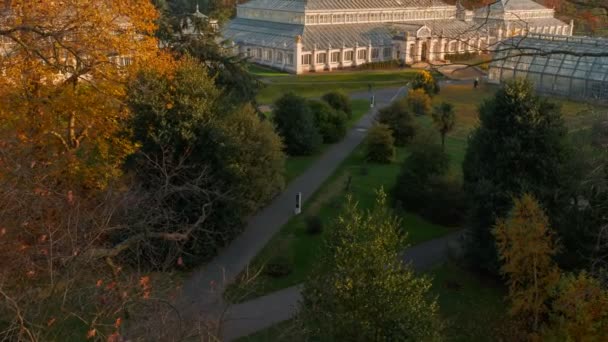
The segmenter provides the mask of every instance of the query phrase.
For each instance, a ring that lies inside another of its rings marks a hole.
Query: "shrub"
[[[381,109],[378,114],[378,121],[383,124],[388,125],[391,129],[396,146],[404,146],[411,141],[415,134],[416,130],[416,125],[413,117],[410,113],[407,102],[403,99],[394,102],[387,107]]]
[[[404,66],[403,62],[399,60],[394,59],[392,60],[367,63],[357,66],[357,69],[364,70],[372,70],[393,69],[398,67],[402,67]]]
[[[311,111],[307,100],[292,93],[287,93],[276,101],[274,107],[273,120],[278,133],[282,137],[288,154],[296,156],[299,155],[309,155],[319,150],[322,140],[314,121],[314,117]]]
[[[317,216],[310,216],[306,218],[306,229],[307,233],[311,235],[315,235],[321,233],[323,230],[323,223],[321,219]]]
[[[411,89],[415,90],[416,89],[421,89],[425,91],[429,96],[432,96],[438,94],[440,89],[438,83],[431,73],[425,70],[424,70],[417,74],[411,84]]]
[[[350,100],[348,96],[341,92],[335,91],[331,91],[333,92],[329,92],[322,96],[322,100],[328,103],[331,107],[337,111],[341,111],[345,113],[349,119],[352,117],[352,108]]]
[[[395,200],[406,210],[413,211],[433,222],[445,225],[458,225],[464,220],[465,200],[461,184],[456,178],[448,177],[447,173],[449,168],[449,157],[442,149],[440,145],[430,138],[430,132],[416,139],[411,148],[411,153],[405,160],[393,192]]]
[[[313,100],[308,103],[315,119],[315,124],[321,135],[324,143],[334,143],[340,141],[346,134],[347,129],[346,124],[347,118],[345,112],[334,110],[329,104],[319,101]]]
[[[430,96],[422,89],[409,90],[406,100],[408,107],[414,114],[419,115],[426,115],[430,113],[432,104]]]
[[[394,139],[391,130],[388,125],[380,124],[375,124],[369,131],[366,141],[366,159],[369,161],[381,163],[391,163],[395,157],[395,152]]]

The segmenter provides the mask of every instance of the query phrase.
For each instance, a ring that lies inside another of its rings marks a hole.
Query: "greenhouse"
[[[523,37],[514,37],[504,41],[496,48],[494,59],[490,64],[488,77],[490,82],[497,83],[514,78],[526,78],[533,82],[538,91],[544,93],[603,102],[608,102],[608,39],[583,37],[546,35],[530,35]]]

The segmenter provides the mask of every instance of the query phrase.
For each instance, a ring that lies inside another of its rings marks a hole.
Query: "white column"
[[[572,36],[573,34],[574,22],[571,18],[569,28],[569,35]]]
[[[303,72],[302,67],[302,39],[300,35],[295,36],[294,63],[294,67],[296,74],[300,74]]]

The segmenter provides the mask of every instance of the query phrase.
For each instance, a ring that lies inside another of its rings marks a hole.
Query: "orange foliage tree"
[[[88,250],[106,242],[108,232],[121,228],[112,224],[118,205],[110,184],[120,176],[123,159],[136,148],[123,130],[123,122],[130,116],[124,101],[128,81],[142,65],[163,70],[172,68],[172,58],[159,50],[154,34],[157,12],[149,0],[66,0],[58,1],[13,0],[0,2],[0,159],[0,299],[9,305],[0,305],[0,340],[51,340],[57,338],[48,332],[71,318],[91,327],[108,323],[106,315],[116,315],[118,308],[130,299],[128,287],[138,289],[137,276],[122,276],[119,267],[96,268],[83,258]],[[112,301],[104,300],[103,311],[94,311],[83,299],[91,296],[97,277],[104,277],[103,282],[117,283],[110,288],[115,294]],[[131,284],[127,287],[119,285],[121,281]]]
[[[526,194],[515,200],[513,210],[507,219],[499,219],[493,231],[496,238],[497,249],[502,263],[501,272],[506,276],[509,287],[509,299],[511,303],[511,314],[529,324],[532,331],[537,331],[549,311],[546,303],[550,296],[550,292],[559,280],[560,274],[559,269],[552,259],[556,252],[556,247],[550,229],[548,219],[538,203],[530,194]]]
[[[4,76],[0,79],[0,118],[3,142],[6,148],[16,151],[34,167],[42,168],[45,178],[63,183],[82,184],[88,187],[102,187],[117,174],[122,159],[133,147],[117,134],[121,120],[128,114],[121,102],[125,94],[125,81],[139,65],[158,61],[158,44],[153,36],[157,12],[152,4],[145,0],[127,0],[90,1],[76,0],[54,1],[15,0],[10,2],[0,20],[0,40],[3,44],[0,56],[0,68]]]
[[[608,334],[608,291],[602,287],[598,281],[583,271],[577,275],[564,275],[555,290],[555,299],[552,304],[551,323],[544,335],[546,340],[579,341],[600,341],[605,339]]]

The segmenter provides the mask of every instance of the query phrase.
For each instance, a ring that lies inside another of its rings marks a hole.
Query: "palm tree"
[[[452,131],[455,125],[455,115],[454,108],[452,104],[446,102],[442,102],[441,104],[435,107],[432,114],[432,118],[435,126],[438,130],[441,136],[442,150],[445,150],[445,136],[451,131]]]

